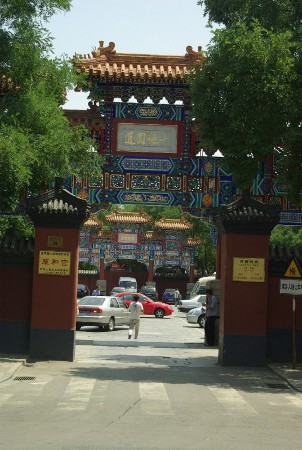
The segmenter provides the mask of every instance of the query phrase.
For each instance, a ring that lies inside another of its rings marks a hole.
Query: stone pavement
[[[275,374],[279,376],[282,381],[287,383],[295,390],[302,393],[302,365],[297,365],[297,367],[294,371],[292,368],[292,364],[279,364],[273,363],[275,364],[269,364],[268,366]],[[12,378],[18,371],[22,366],[27,364],[26,356],[20,356],[16,357],[11,355],[6,355],[0,354],[0,383],[4,382]],[[206,362],[208,354],[207,352],[208,348],[200,347],[200,357],[204,353],[205,358],[205,362]]]

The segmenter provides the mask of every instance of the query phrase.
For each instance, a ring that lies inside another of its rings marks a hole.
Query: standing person
[[[206,311],[205,316],[206,314],[205,331],[205,345],[208,346],[213,346],[215,343],[215,322],[217,315],[217,300],[213,293],[212,289],[207,289],[206,292]]]
[[[93,290],[92,295],[93,296],[100,296],[101,294],[101,293],[100,289],[98,285],[95,286],[97,287]]]
[[[180,300],[182,300],[182,297],[178,288],[177,290],[176,288],[175,293],[175,299],[174,303],[176,307],[178,305]]]
[[[139,295],[135,294],[134,293],[133,298],[134,301],[130,304],[129,309],[130,313],[129,318],[130,316],[130,321],[128,333],[128,339],[131,339],[133,329],[135,330],[135,334],[134,338],[137,339],[138,337],[139,330],[140,324],[140,315],[144,312],[142,304],[138,301],[139,299]]]

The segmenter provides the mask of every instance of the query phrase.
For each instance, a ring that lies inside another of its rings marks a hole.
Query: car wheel
[[[205,326],[205,316],[204,314],[200,316],[199,315],[198,322],[199,326],[202,328],[206,327]]]
[[[165,311],[161,308],[159,308],[155,310],[154,313],[155,317],[158,318],[163,318],[165,315]]]
[[[109,320],[108,326],[107,324],[105,327],[104,327],[106,331],[113,331],[115,326],[115,322],[114,318],[111,317]]]
[[[76,324],[76,329],[78,332],[81,328],[81,325],[80,324]]]

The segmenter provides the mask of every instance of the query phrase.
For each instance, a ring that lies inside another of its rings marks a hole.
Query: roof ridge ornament
[[[104,47],[104,41],[99,41],[99,46],[98,48],[93,50],[92,53],[93,57],[96,58],[101,56],[104,55],[107,57],[109,57],[116,54],[115,45],[115,43],[113,42],[109,42],[109,45],[106,47]]]

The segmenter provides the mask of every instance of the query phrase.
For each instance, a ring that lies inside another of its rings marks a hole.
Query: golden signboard
[[[177,125],[165,125],[133,123],[119,123],[117,133],[117,151],[152,153],[168,153],[177,154],[177,145],[178,129]]]
[[[53,275],[66,276],[70,275],[71,256],[71,252],[64,252],[46,250],[46,251],[39,251],[38,272],[40,274],[49,275]]]
[[[137,233],[127,233],[119,232],[118,235],[118,243],[136,244],[137,244],[138,237]]]
[[[237,257],[233,257],[233,281],[250,282],[265,282],[265,258]]]
[[[62,248],[63,246],[63,236],[48,236],[47,241],[47,246],[49,247],[53,247]]]

